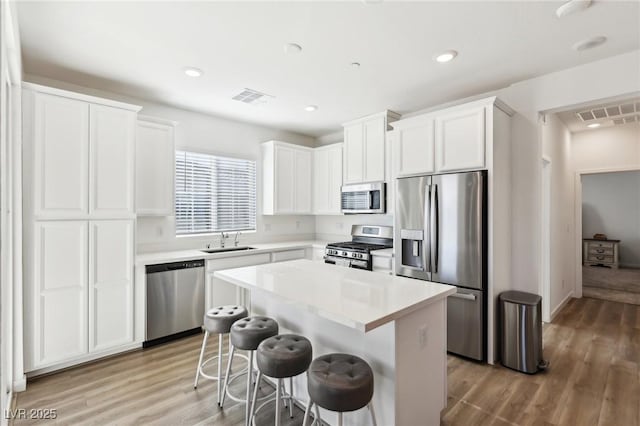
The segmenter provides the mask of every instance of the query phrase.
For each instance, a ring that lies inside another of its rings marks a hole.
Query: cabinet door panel
[[[386,132],[385,125],[385,117],[379,117],[364,123],[364,156],[365,160],[364,171],[364,181],[368,182],[375,181],[384,181],[385,177],[385,136]]]
[[[275,194],[276,204],[275,213],[293,213],[295,210],[295,189],[296,185],[295,180],[295,150],[280,146],[275,146]]]
[[[436,171],[450,171],[480,169],[485,167],[485,109],[483,107],[470,110],[453,112],[436,118]]]
[[[330,177],[329,170],[329,160],[330,152],[325,149],[314,151],[314,160],[313,164],[314,174],[314,188],[313,192],[314,200],[314,214],[323,214],[329,210],[329,181]]]
[[[344,146],[344,183],[359,183],[363,181],[364,177],[364,138],[363,127],[361,123],[360,123],[345,127],[344,132],[345,139]]]
[[[142,121],[138,121],[136,135],[136,171],[135,175],[136,187],[136,214],[143,215],[168,216],[173,215],[174,203],[174,177],[175,163],[174,130],[173,126]]]
[[[33,314],[31,326],[32,363],[27,369],[33,369],[57,362],[64,361],[87,353],[87,252],[88,241],[86,221],[58,221],[54,222],[35,222],[34,276],[33,287],[29,298],[33,307],[26,312]]]
[[[133,215],[134,193],[134,157],[136,112],[99,105],[91,105],[90,114],[90,211],[91,215],[127,217]]]
[[[328,163],[329,184],[328,189],[328,199],[327,214],[341,214],[341,191],[343,167],[342,163],[343,161],[343,150],[342,145],[331,149],[329,152]]]
[[[398,147],[397,151],[399,158],[398,157],[399,170],[398,175],[403,176],[424,173],[432,173],[434,170],[434,135],[433,120],[418,126],[399,130],[397,138]]]
[[[40,218],[59,217],[80,217],[86,215],[88,206],[87,195],[89,135],[89,103],[46,94],[36,93],[35,98],[34,139],[34,187],[35,215]]]
[[[99,351],[134,341],[133,339],[133,221],[129,220],[90,221],[90,274],[89,321],[90,331],[89,335],[90,351]]]
[[[308,150],[296,150],[295,155],[295,178],[294,182],[295,190],[295,212],[299,214],[310,214],[312,211],[312,193],[311,189],[312,179],[312,153]]]

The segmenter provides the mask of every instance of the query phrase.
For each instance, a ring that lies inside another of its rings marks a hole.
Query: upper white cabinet
[[[388,124],[398,119],[399,115],[389,110],[343,124],[344,130],[344,167],[343,183],[349,184],[378,181],[385,181],[385,143]]]
[[[109,106],[90,104],[90,189],[89,193],[90,207],[90,216],[114,217],[118,216],[131,217],[134,213],[134,161],[136,112]]]
[[[392,152],[394,177],[484,169],[488,168],[487,159],[488,141],[493,136],[492,111],[500,106],[495,97],[481,100],[400,120],[393,123]]]
[[[313,210],[314,214],[323,215],[330,215],[341,214],[341,191],[343,167],[343,144],[339,143],[313,149],[313,167],[314,173],[313,186],[314,206]]]
[[[485,167],[485,106],[456,109],[435,116],[435,136],[436,170],[441,172],[474,169],[480,169]]]
[[[174,207],[175,149],[174,132],[175,122],[148,117],[138,116],[136,135],[136,212],[138,216],[169,216],[174,214]]]
[[[32,97],[27,97],[25,101],[31,101],[33,114],[24,114],[25,136],[31,136],[33,143],[33,165],[34,213],[38,216],[50,216],[79,217],[87,214],[88,201],[89,147],[89,104],[82,101],[36,92]]]
[[[132,218],[134,214],[134,173],[135,127],[137,112],[140,107],[32,84],[23,83],[23,133],[25,144],[25,189],[27,193],[27,210],[38,220],[82,218]]]
[[[262,144],[263,186],[263,214],[267,215],[286,214],[312,214],[312,149],[305,147],[277,141],[270,141]]]

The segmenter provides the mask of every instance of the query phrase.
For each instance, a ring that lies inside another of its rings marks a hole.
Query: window
[[[256,165],[255,161],[217,156],[192,152],[176,151],[176,159],[175,218],[177,235],[204,234],[202,233],[256,230]]]

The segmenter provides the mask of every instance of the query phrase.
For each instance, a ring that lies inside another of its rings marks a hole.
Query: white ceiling
[[[631,98],[586,106],[567,111],[559,112],[558,116],[572,133],[593,130],[586,125],[593,123],[597,123],[601,125],[597,129],[619,125],[640,125],[640,97],[631,97]],[[586,120],[581,119],[578,113],[584,113],[590,111],[596,114]]]
[[[342,122],[386,109],[405,113],[509,85],[514,82],[640,48],[640,2],[594,2],[587,11],[558,20],[554,10],[563,2],[385,2],[370,5],[363,2],[63,2],[18,2],[18,11],[25,72],[94,88],[127,94],[186,108],[317,136],[339,130]],[[230,99],[246,87],[275,96],[269,103],[258,106],[244,104]],[[608,42],[592,50],[577,52],[570,47],[579,40],[596,35],[606,35]],[[438,65],[431,56],[449,48],[460,52],[453,62]],[[186,65],[204,69],[205,75],[198,79],[186,77],[182,70]],[[304,47],[300,55],[285,55],[283,45],[292,41]],[[302,109],[309,104],[319,105],[318,111],[310,113]],[[349,65],[354,60],[363,64],[358,70]]]

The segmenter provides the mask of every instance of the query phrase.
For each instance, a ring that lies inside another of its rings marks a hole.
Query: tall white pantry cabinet
[[[92,358],[133,343],[134,338],[133,305],[135,204],[135,140],[138,106],[108,100],[28,83],[23,83],[24,192],[25,310],[25,372],[43,371]]]

